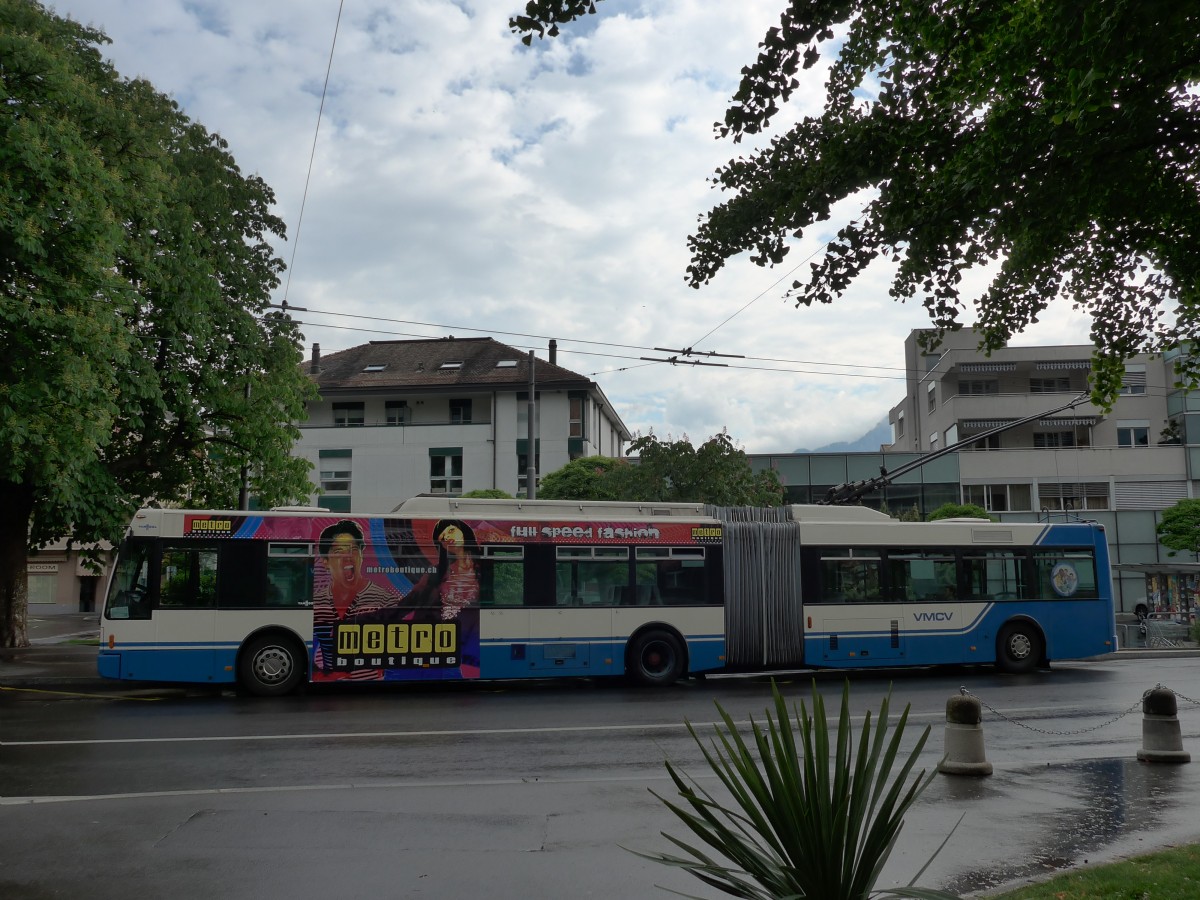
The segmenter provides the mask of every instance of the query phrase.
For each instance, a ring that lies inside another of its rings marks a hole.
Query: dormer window
[[[449,360],[440,364],[439,368],[442,370],[460,369],[464,363],[460,360]]]
[[[388,366],[385,364],[368,364],[363,370],[364,373],[375,373],[384,371]]]

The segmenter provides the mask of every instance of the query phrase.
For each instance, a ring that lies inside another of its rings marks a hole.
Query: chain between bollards
[[[1006,722],[1031,731],[1052,736],[1072,736],[1089,733],[1112,724],[1141,708],[1146,696],[1150,693],[1150,690],[1131,706],[1109,719],[1096,725],[1081,729],[1066,731],[1059,731],[1040,728],[1026,723],[1007,715],[984,701],[964,686],[960,686],[961,695],[972,697],[992,713]]]

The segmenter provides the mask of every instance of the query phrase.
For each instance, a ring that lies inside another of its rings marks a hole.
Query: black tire
[[[673,684],[683,675],[685,668],[685,650],[680,640],[670,632],[663,630],[651,630],[638,635],[628,647],[626,672],[637,683],[644,686],[663,687]]]
[[[1040,632],[1034,625],[1024,622],[1013,622],[1003,627],[999,634],[997,644],[997,667],[1007,673],[1022,674],[1034,671],[1042,661],[1044,653],[1044,643]]]
[[[238,663],[238,682],[245,691],[257,696],[282,696],[294,691],[306,674],[306,658],[295,639],[279,634],[267,634],[252,639],[242,649]]]

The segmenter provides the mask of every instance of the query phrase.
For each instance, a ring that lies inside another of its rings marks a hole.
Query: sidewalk
[[[99,677],[96,664],[98,649],[95,643],[99,635],[99,612],[83,613],[29,614],[28,629],[31,647],[15,649],[0,649],[0,687],[25,687],[39,685],[110,686],[114,683]]]

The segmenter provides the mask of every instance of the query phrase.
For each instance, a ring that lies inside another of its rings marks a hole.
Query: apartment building
[[[310,406],[293,453],[313,462],[313,503],[340,512],[386,512],[404,500],[421,493],[461,494],[476,489],[499,489],[515,496],[527,496],[526,478],[529,461],[529,390],[532,366],[535,423],[534,458],[538,474],[557,470],[572,459],[594,455],[619,456],[631,434],[597,384],[590,379],[557,365],[554,341],[545,361],[492,339],[450,337],[442,339],[372,342],[321,357],[318,345],[306,365],[321,394]]]
[[[1200,496],[1200,394],[1175,387],[1174,353],[1164,357],[1139,356],[1127,361],[1122,391],[1107,413],[1086,400],[1070,408],[1062,408],[1088,391],[1092,345],[1004,347],[985,357],[978,349],[978,335],[965,329],[948,335],[934,352],[922,351],[916,330],[905,339],[906,395],[888,412],[894,439],[877,453],[762,456],[752,459],[756,467],[771,466],[779,472],[793,502],[818,502],[831,486],[874,477],[926,454],[980,436],[962,451],[941,456],[862,500],[865,504],[897,513],[914,507],[925,514],[946,502],[974,503],[1003,521],[1045,521],[1076,517],[1104,523],[1114,559],[1118,607],[1132,612],[1140,605],[1190,609],[1195,601],[1200,567],[1195,559],[1172,554],[1158,543],[1156,529],[1162,511],[1180,499]]]

